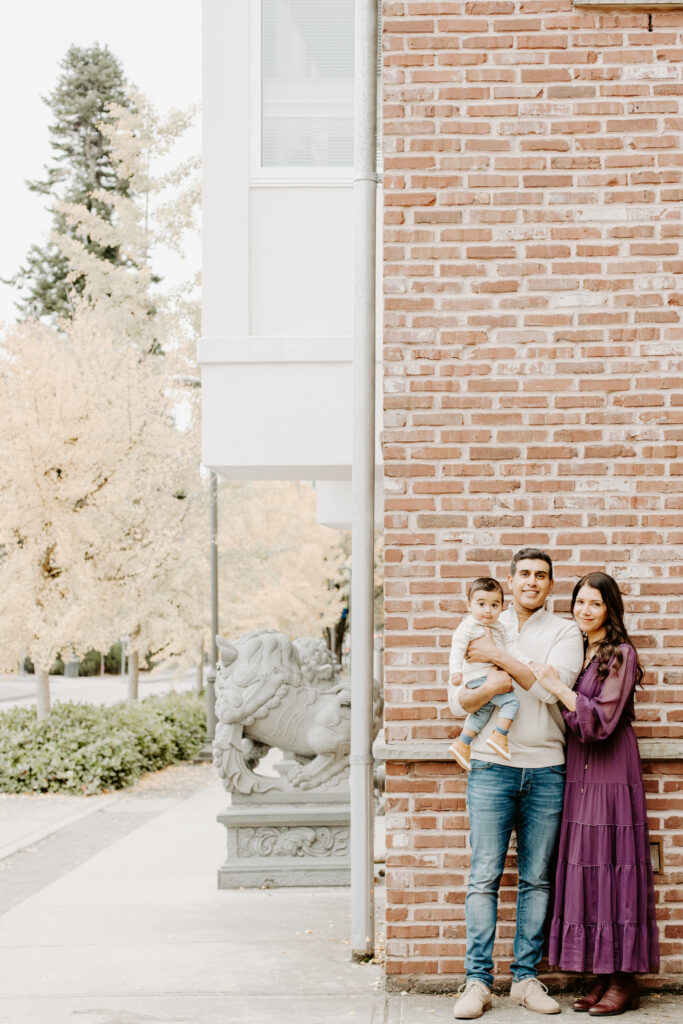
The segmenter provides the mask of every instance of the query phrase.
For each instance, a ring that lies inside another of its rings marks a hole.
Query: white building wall
[[[352,168],[260,168],[260,67],[259,0],[203,0],[203,273],[202,338],[197,346],[202,378],[203,430],[203,462],[225,477],[256,479],[301,479],[340,482],[340,488],[327,492],[325,518],[338,524],[348,521],[352,449],[353,193]]]
[[[252,184],[250,194],[250,284],[251,332],[256,335],[311,336],[353,336],[353,202],[351,183],[337,186]]]

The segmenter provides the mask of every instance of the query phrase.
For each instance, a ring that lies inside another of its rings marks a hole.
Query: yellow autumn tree
[[[231,638],[251,629],[274,628],[293,636],[318,635],[339,618],[343,602],[336,584],[345,558],[338,531],[318,524],[316,517],[316,497],[310,485],[296,482],[226,482],[219,489],[219,617],[221,631]]]
[[[197,444],[192,430],[178,430],[173,413],[179,399],[168,357],[144,356],[111,321],[108,304],[79,302],[71,318],[52,327],[33,321],[5,329],[0,346],[0,444],[5,456],[0,515],[0,648],[5,667],[14,666],[22,653],[29,654],[37,669],[42,712],[48,709],[47,672],[58,652],[81,654],[94,645],[105,649],[130,627],[134,595],[145,592],[145,605],[163,606],[165,577],[182,541],[184,523],[192,513],[193,497],[187,484],[197,475]]]
[[[189,125],[190,114],[175,111],[163,118],[138,94],[129,108],[118,108],[103,129],[111,141],[114,163],[131,188],[97,196],[108,212],[104,217],[83,206],[61,202],[58,209],[73,230],[54,239],[84,291],[71,296],[70,317],[50,326],[32,321],[5,328],[0,339],[0,442],[5,458],[0,494],[0,656],[8,670],[26,653],[36,665],[41,715],[49,709],[48,670],[57,653],[81,655],[93,646],[103,649],[127,634],[134,659],[151,651],[158,661],[193,662],[208,639],[208,486],[200,471],[197,371],[193,358],[198,320],[195,281],[167,293],[153,274],[153,256],[161,246],[181,251],[185,235],[195,224],[199,197],[196,160],[160,173],[156,170]],[[296,635],[318,632],[338,616],[339,602],[333,582],[344,558],[336,532],[317,525],[313,490],[304,484],[225,483],[220,487],[221,628],[230,636],[251,628],[275,627]],[[118,250],[117,263],[97,258],[97,248]]]

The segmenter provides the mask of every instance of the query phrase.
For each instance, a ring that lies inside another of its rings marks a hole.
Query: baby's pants
[[[513,691],[497,694],[488,702],[475,712],[467,716],[463,728],[478,734],[494,712],[498,709],[500,713],[498,717],[514,719],[519,709],[519,697]],[[486,676],[466,683],[467,688],[476,689],[486,681]]]

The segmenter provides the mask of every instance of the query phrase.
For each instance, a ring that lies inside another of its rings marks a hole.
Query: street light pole
[[[218,483],[216,473],[211,472],[210,477],[210,617],[211,629],[209,663],[206,688],[206,738],[198,759],[211,761],[213,756],[213,742],[215,735],[216,724],[215,701],[215,685],[218,654],[216,637],[218,632],[218,548],[217,541],[218,519]]]

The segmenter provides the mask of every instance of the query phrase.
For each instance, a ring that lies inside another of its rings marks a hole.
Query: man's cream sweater
[[[564,724],[555,697],[547,692],[537,681],[527,690],[513,682],[514,691],[520,699],[520,709],[509,731],[510,762],[491,749],[485,742],[495,723],[497,715],[493,715],[481,732],[473,740],[471,746],[471,759],[524,768],[557,766],[565,763],[564,744]],[[518,645],[533,661],[550,664],[556,668],[564,684],[573,687],[581,669],[583,661],[583,643],[580,631],[574,621],[562,618],[543,608],[532,613],[520,630],[516,612],[511,604],[501,615],[498,622],[505,626],[509,636],[516,636]],[[467,713],[461,706],[459,698],[461,687],[449,686],[449,705],[456,718],[463,718]]]

